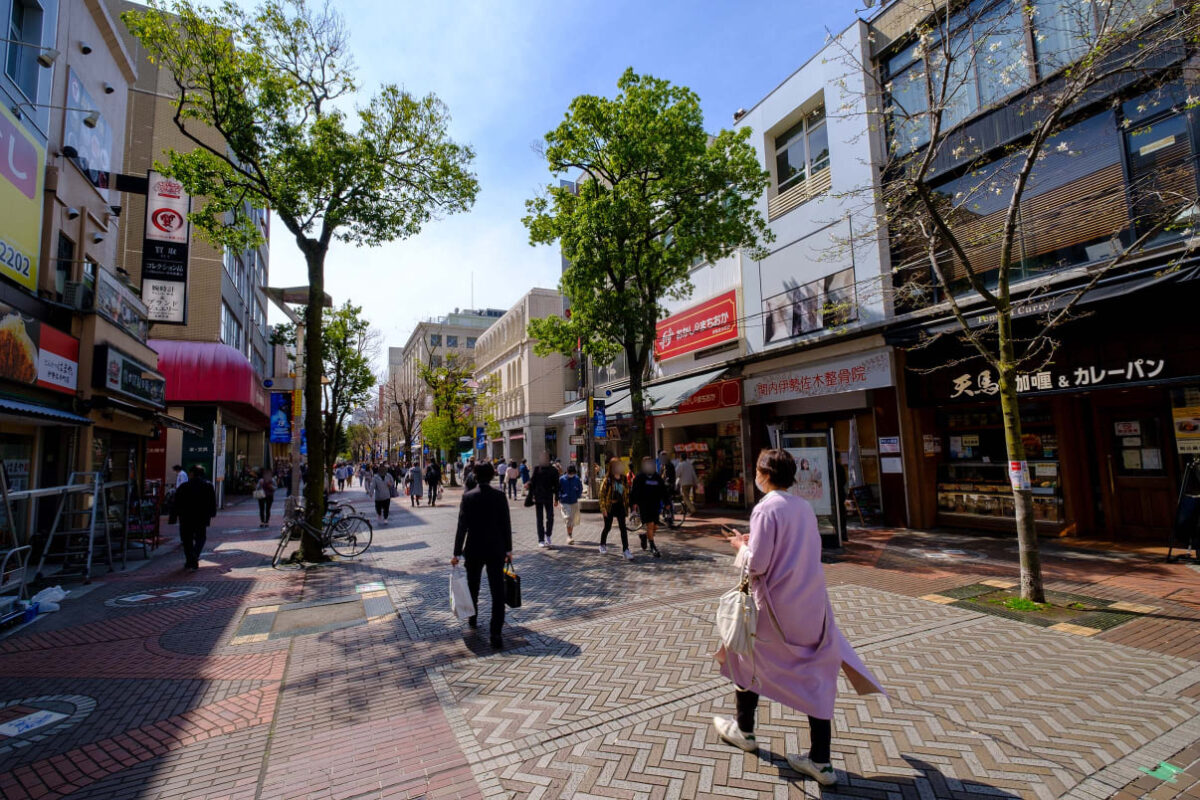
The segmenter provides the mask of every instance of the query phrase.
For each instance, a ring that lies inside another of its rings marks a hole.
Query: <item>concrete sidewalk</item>
[[[199,571],[191,574],[167,551],[137,571],[101,576],[89,593],[0,643],[0,794],[5,798],[156,798],[611,797],[630,798],[785,797],[938,798],[1170,796],[1190,783],[1185,775],[1174,783],[1139,771],[1163,760],[1190,758],[1200,740],[1200,604],[1195,603],[1199,575],[1190,567],[1156,564],[1139,556],[1046,548],[1049,587],[1154,609],[1108,631],[1085,637],[922,599],[980,581],[1012,579],[1016,567],[1004,541],[893,532],[856,533],[844,558],[826,569],[838,622],[889,689],[889,697],[841,695],[835,720],[835,765],[844,775],[837,789],[821,792],[788,769],[783,755],[807,745],[804,717],[774,704],[763,704],[760,755],[731,750],[717,741],[709,719],[732,709],[731,691],[711,660],[713,602],[732,582],[730,555],[721,542],[688,530],[661,536],[662,561],[638,555],[632,563],[596,553],[600,521],[586,515],[570,548],[558,522],[555,550],[537,549],[531,510],[511,502],[525,603],[510,615],[506,650],[498,654],[449,613],[446,581],[459,493],[448,488],[442,506],[413,509],[403,496],[392,503],[392,519],[363,558],[304,569],[270,569],[277,529],[260,530],[252,503],[221,512]],[[357,489],[345,494],[366,511],[370,501]]]

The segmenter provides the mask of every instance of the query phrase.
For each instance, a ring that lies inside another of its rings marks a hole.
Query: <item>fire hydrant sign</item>
[[[1029,490],[1031,486],[1028,466],[1026,461],[1009,461],[1009,474],[1012,488],[1018,490]]]
[[[149,310],[149,321],[160,324],[187,324],[187,311],[188,260],[190,225],[187,216],[190,210],[190,198],[179,182],[151,171],[148,176],[148,184],[142,268],[142,298]]]

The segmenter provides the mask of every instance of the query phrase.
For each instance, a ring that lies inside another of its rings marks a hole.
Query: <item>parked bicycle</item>
[[[284,522],[280,535],[280,539],[272,561],[272,566],[277,568],[282,561],[290,543],[308,536],[318,541],[322,549],[329,548],[342,557],[357,557],[368,549],[373,539],[373,527],[367,518],[356,513],[352,505],[345,503],[333,503],[325,516],[322,530],[306,522],[300,514]]]

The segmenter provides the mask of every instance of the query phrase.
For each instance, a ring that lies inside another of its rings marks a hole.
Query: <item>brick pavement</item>
[[[1155,612],[1087,639],[918,599],[976,581],[1015,575],[1013,550],[1003,539],[863,530],[827,574],[839,623],[890,690],[889,697],[841,695],[833,726],[841,786],[823,793],[790,771],[783,756],[808,744],[804,717],[775,704],[762,705],[760,755],[746,755],[718,743],[709,718],[731,710],[730,690],[710,659],[712,602],[730,583],[730,553],[699,524],[660,538],[664,560],[597,555],[598,519],[585,515],[576,547],[537,550],[530,510],[512,504],[526,604],[509,615],[508,649],[493,654],[484,638],[465,632],[448,610],[445,567],[452,544],[456,491],[443,507],[412,509],[398,502],[364,558],[304,570],[267,568],[274,537],[257,529],[249,504],[223,512],[198,572],[184,573],[175,543],[138,570],[104,576],[60,611],[0,641],[0,727],[15,720],[50,720],[40,727],[0,739],[0,795],[4,798],[351,798],[618,797],[623,798],[782,797],[939,798],[1023,797],[1130,798],[1200,795],[1200,573],[1186,566],[1157,564],[1145,553],[1100,553],[1049,543],[1045,557],[1050,588],[1153,606]],[[247,611],[341,597],[374,580],[382,582],[397,612],[388,619],[309,635],[243,643],[233,639]],[[1172,783],[1140,772],[1166,760],[1183,770]]]

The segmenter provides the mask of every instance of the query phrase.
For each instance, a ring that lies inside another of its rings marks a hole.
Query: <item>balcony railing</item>
[[[768,218],[772,220],[786,213],[831,188],[831,170],[826,168],[799,183],[774,197],[768,200]]]

